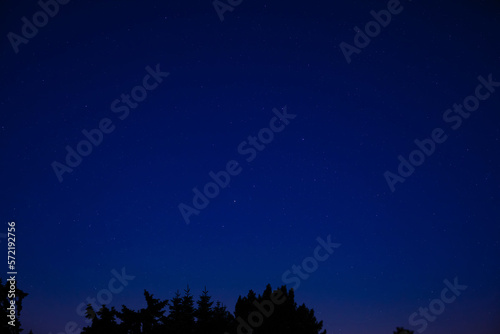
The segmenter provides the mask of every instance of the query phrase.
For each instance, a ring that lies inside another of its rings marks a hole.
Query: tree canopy
[[[325,334],[326,330],[321,331],[323,326],[322,321],[317,321],[313,310],[308,308],[303,304],[298,307],[295,301],[293,289],[287,290],[285,285],[274,291],[269,284],[262,294],[257,296],[251,289],[245,297],[239,297],[235,307],[235,312],[233,316],[222,303],[213,301],[206,288],[195,302],[188,286],[182,295],[178,290],[170,301],[155,298],[145,289],[144,294],[147,304],[146,308],[136,311],[130,309],[123,305],[121,311],[117,311],[112,307],[102,306],[100,310],[94,310],[90,304],[87,308],[87,317],[93,320],[91,324],[83,329],[82,334],[102,334],[106,333],[127,334],[157,334],[161,333],[184,334],[272,334],[281,333],[321,334]],[[169,312],[166,316],[167,307]]]
[[[188,285],[183,294],[177,291],[171,300],[160,300],[144,289],[144,295],[146,302],[146,307],[139,310],[133,310],[122,304],[120,312],[113,307],[104,305],[97,311],[89,304],[86,309],[86,318],[92,320],[91,324],[82,330],[81,334],[327,334],[323,327],[323,321],[318,321],[312,308],[308,308],[305,304],[297,305],[293,289],[287,289],[284,285],[275,290],[268,284],[262,293],[258,295],[251,289],[246,296],[239,296],[236,303],[234,314],[230,313],[220,301],[213,301],[206,287],[196,301]],[[16,287],[16,303],[15,326],[9,326],[5,321],[0,325],[1,333],[11,333],[18,334],[23,331],[19,320],[21,313],[23,299],[29,295]],[[9,313],[10,300],[8,296],[9,283],[3,284],[0,278],[0,316],[5,319]],[[413,332],[398,326],[393,334],[413,334]]]

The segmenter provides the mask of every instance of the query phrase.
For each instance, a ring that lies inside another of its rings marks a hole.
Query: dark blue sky
[[[370,13],[388,9],[387,1],[331,2],[292,2],[245,1],[224,13],[222,22],[211,1],[70,1],[30,38],[13,47],[10,32],[22,37],[23,17],[30,21],[41,8],[35,1],[6,1],[0,7],[1,54],[0,127],[0,216],[5,234],[8,221],[16,221],[18,286],[27,292],[21,320],[25,329],[44,334],[63,332],[67,322],[86,323],[75,311],[78,305],[108,287],[113,270],[135,276],[111,301],[111,306],[145,307],[143,289],[167,300],[188,283],[197,296],[205,285],[213,297],[224,302],[232,312],[238,295],[286,284],[281,275],[313,254],[319,238],[341,244],[296,290],[296,300],[313,308],[329,333],[390,333],[399,325],[417,331],[423,329],[424,315],[413,318],[420,325],[410,325],[410,316],[436,299],[455,277],[467,288],[424,328],[426,333],[497,333],[500,328],[500,270],[497,263],[500,249],[500,90],[499,5],[494,1],[402,1],[398,7],[390,0],[391,21],[347,62],[340,46],[343,42],[355,47],[355,29],[375,19]],[[201,189],[233,159],[242,170],[186,224],[179,210],[180,202],[193,207],[193,188]],[[396,181],[393,192],[384,174],[398,175],[399,156],[407,160],[417,147],[414,141],[430,138],[437,127],[447,139],[433,148],[428,155],[413,153],[412,159],[426,158],[402,183]],[[55,161],[66,166],[67,145],[74,150],[99,123],[110,132],[92,137],[100,143],[59,181],[53,166]],[[453,104],[465,103],[474,111],[453,111]],[[257,152],[252,162],[237,149]],[[284,110],[296,118],[272,119]],[[122,100],[131,94],[141,100],[138,104]],[[252,145],[250,135],[269,142]],[[145,77],[155,71],[170,73],[152,77]],[[269,131],[270,122],[282,132]]]

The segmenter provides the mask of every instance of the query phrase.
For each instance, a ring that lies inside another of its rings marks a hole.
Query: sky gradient
[[[323,320],[328,333],[391,333],[398,325],[418,332],[424,325],[411,326],[409,317],[442,296],[446,281],[468,286],[429,323],[423,333],[496,334],[500,331],[500,155],[500,50],[499,46],[500,6],[496,1],[428,1],[290,2],[244,1],[221,14],[211,1],[61,1],[38,32],[21,44],[12,33],[23,38],[23,16],[33,23],[33,15],[42,10],[39,3],[7,0],[0,5],[0,30],[3,36],[0,52],[0,172],[0,233],[7,233],[8,221],[16,221],[17,285],[26,292],[21,321],[25,330],[40,334],[64,332],[67,322],[86,323],[76,310],[88,298],[104,297],[103,289],[120,291],[112,294],[111,306],[145,307],[144,289],[165,300],[189,285],[197,298],[206,285],[210,295],[226,304],[232,313],[238,295],[246,295],[250,288],[260,294],[267,284],[295,286],[283,276],[315,253],[319,238],[341,244],[297,287],[296,300],[315,310],[318,320]],[[225,171],[214,196],[193,204],[193,197],[221,171]],[[123,270],[133,278],[122,288],[113,280]],[[377,16],[383,24],[369,24],[369,42],[357,33]],[[178,207],[182,203],[198,213],[189,215],[189,225]],[[85,152],[66,161],[69,150]],[[6,253],[5,235],[0,244]],[[381,10],[392,14],[384,19]],[[6,265],[0,276],[6,279]]]

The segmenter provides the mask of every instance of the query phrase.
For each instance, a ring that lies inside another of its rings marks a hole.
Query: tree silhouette
[[[191,295],[189,286],[186,287],[188,288],[184,290],[185,294],[182,298],[181,305],[181,325],[183,334],[187,334],[194,333],[195,321],[194,312],[195,314],[193,294]]]
[[[24,330],[21,328],[20,317],[22,309],[23,300],[28,294],[18,288],[16,283],[15,294],[15,298],[9,298],[10,283],[8,281],[4,286],[0,277],[0,316],[2,320],[0,327],[2,333],[9,333],[18,334]],[[15,318],[14,322],[14,326],[9,325],[7,322],[12,320],[8,317],[11,313],[10,306],[11,308],[11,300],[15,300],[15,309],[14,314]]]
[[[98,317],[94,318],[98,323],[98,327],[99,327],[101,333],[109,333],[117,328],[116,317],[117,312],[114,307],[110,309],[105,306],[107,305],[103,305],[99,311],[97,313]]]
[[[169,314],[167,318],[167,325],[172,334],[182,334],[182,299],[180,296],[180,292],[177,290],[174,297],[169,305]]]
[[[235,308],[235,316],[238,324],[237,333],[272,334],[325,334],[326,330],[320,331],[323,327],[323,322],[316,319],[313,309],[309,309],[303,304],[298,307],[295,301],[293,289],[287,290],[286,286],[283,286],[273,292],[271,285],[268,284],[262,295],[257,296],[251,289],[246,297],[239,297]]]
[[[117,332],[125,334],[130,334],[141,333],[142,324],[141,321],[141,317],[140,313],[133,310],[128,309],[125,305],[122,305],[122,311],[117,314],[117,318],[122,322],[118,325],[119,331]]]
[[[100,310],[96,313],[89,303],[86,310],[86,318],[92,319],[91,325],[83,328],[82,333],[85,334],[103,334],[114,333],[118,331],[118,325],[116,321],[116,317],[118,313],[113,306],[110,310],[106,305],[102,306]]]
[[[166,318],[164,314],[166,310],[162,310],[168,305],[168,300],[161,301],[160,299],[155,299],[152,294],[149,294],[145,289],[144,294],[147,304],[147,308],[140,311],[140,317],[142,324],[142,333],[147,333],[154,334],[161,333],[165,329],[166,323]]]
[[[114,307],[109,308],[104,304],[96,313],[91,304],[87,305],[85,317],[91,321],[90,325],[83,328],[81,334],[326,334],[326,330],[322,330],[323,322],[317,320],[313,310],[304,305],[297,306],[293,289],[288,290],[285,285],[273,291],[269,283],[261,295],[257,295],[253,290],[249,290],[247,296],[239,296],[235,308],[234,317],[220,301],[214,302],[205,287],[196,303],[196,308],[188,285],[183,296],[177,291],[171,301],[158,299],[144,289],[144,295],[147,306],[139,311],[132,310],[123,305],[121,311],[117,311]],[[22,301],[28,294],[16,288],[16,304],[17,308],[15,326],[8,326],[5,321],[0,325],[1,333],[10,333],[19,334],[22,330],[20,326],[19,318],[22,308]],[[9,283],[4,285],[0,278],[0,316],[7,318],[10,301],[8,294]],[[393,334],[414,334],[412,330],[407,330],[402,327],[397,327]],[[168,308],[170,314],[164,315]]]
[[[236,329],[235,320],[233,316],[221,302],[217,301],[215,306],[213,310],[212,329],[212,333],[219,334],[223,333],[227,331],[234,333]]]
[[[196,318],[196,326],[195,331],[201,333],[211,333],[212,329],[213,312],[214,312],[212,307],[213,303],[209,295],[205,285],[204,291],[203,289],[202,294],[197,302],[197,308],[194,313],[194,315]]]

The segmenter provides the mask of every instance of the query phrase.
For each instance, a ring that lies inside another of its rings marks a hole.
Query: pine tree
[[[249,290],[248,295],[244,297],[239,296],[237,302],[235,306],[235,317],[241,316],[243,317],[249,314],[255,308],[251,305],[256,299],[256,295],[254,291],[253,290]]]
[[[209,296],[205,285],[205,287],[197,302],[197,308],[194,313],[194,315],[197,319],[195,329],[195,333],[211,333],[212,331],[213,313],[211,297]]]
[[[144,294],[147,304],[146,309],[140,309],[140,316],[142,324],[142,333],[146,333],[151,334],[160,333],[164,329],[166,321],[166,317],[164,316],[165,310],[162,310],[168,305],[168,300],[163,300],[153,298],[153,295],[148,293],[145,289]]]
[[[122,321],[119,325],[119,333],[128,334],[132,334],[141,333],[141,315],[137,312],[133,310],[128,309],[125,305],[122,305],[122,312],[117,313],[117,317]]]
[[[287,290],[286,285],[276,290],[275,299],[281,301],[276,304],[272,301],[271,297],[273,293],[270,285],[267,285],[262,295],[256,297],[254,292],[250,290],[247,297],[239,298],[235,308],[235,315],[239,324],[244,322],[247,327],[246,331],[252,330],[254,334],[326,334],[326,330],[321,331],[323,327],[323,322],[317,320],[314,314],[314,310],[308,308],[303,304],[298,307],[294,299],[294,293],[293,289]],[[253,314],[252,319],[249,319],[250,314]]]
[[[171,301],[158,299],[144,289],[144,294],[147,306],[139,311],[132,310],[123,305],[121,312],[116,311],[114,307],[108,308],[105,304],[96,313],[91,304],[87,305],[85,317],[91,321],[90,325],[83,328],[82,334],[192,334],[213,334],[236,333],[239,325],[244,321],[247,327],[242,330],[259,334],[326,334],[326,330],[322,330],[323,322],[317,320],[313,309],[309,309],[303,304],[298,307],[295,301],[293,289],[287,290],[285,285],[274,291],[269,283],[261,295],[257,296],[251,289],[245,297],[239,296],[235,308],[234,317],[219,300],[214,304],[205,287],[197,302],[197,309],[194,308],[194,302],[188,285],[182,298],[178,290]],[[0,309],[0,313],[7,315],[8,300],[6,296],[7,286],[0,281]],[[394,334],[413,334],[413,332],[398,327]],[[28,295],[17,290],[20,300]],[[14,329],[14,334],[20,334],[20,327]],[[168,316],[165,315],[167,305],[169,312]],[[248,317],[253,313],[252,320]],[[1,327],[3,333],[5,328]]]
[[[191,295],[189,286],[184,290],[185,294],[182,298],[181,305],[182,314],[181,312],[181,320],[183,332],[185,334],[193,333],[194,331],[195,320],[194,319],[194,303],[193,296]]]
[[[96,334],[115,333],[120,329],[116,321],[116,317],[118,313],[113,306],[110,310],[106,305],[102,306],[100,310],[96,313],[93,309],[89,303],[86,310],[86,318],[92,319],[91,325],[83,328],[82,333],[85,334]]]
[[[174,297],[169,304],[169,314],[167,317],[167,325],[172,334],[182,334],[182,321],[181,317],[182,311],[182,299],[178,290],[177,290]]]
[[[228,332],[231,333],[236,333],[236,328],[235,319],[233,316],[221,302],[217,301],[213,309],[213,313],[212,332],[214,334],[220,334]]]

